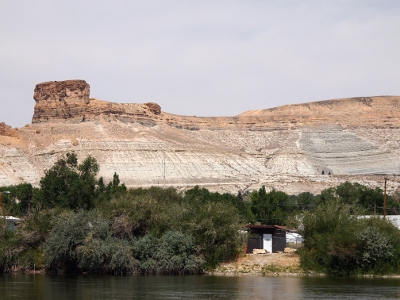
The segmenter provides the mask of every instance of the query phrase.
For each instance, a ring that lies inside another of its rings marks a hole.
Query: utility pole
[[[387,182],[388,178],[385,177],[384,180],[385,180],[384,191],[384,203],[383,207],[384,219],[386,219],[386,198]]]

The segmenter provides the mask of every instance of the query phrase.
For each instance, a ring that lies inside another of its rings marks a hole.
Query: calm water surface
[[[57,275],[0,275],[0,299],[54,299],[58,300],[71,299],[154,299],[244,299],[248,300],[259,299],[400,299],[400,279],[376,279],[368,278],[358,279],[336,278],[290,277],[229,277],[207,276],[101,276],[81,275],[77,276]]]

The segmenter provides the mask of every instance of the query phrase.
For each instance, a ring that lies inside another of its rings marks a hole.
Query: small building
[[[386,220],[388,220],[390,222],[400,230],[400,215],[386,215]],[[359,216],[357,217],[361,219],[366,218],[384,218],[384,216],[382,215],[366,215],[362,216]]]
[[[252,253],[254,249],[265,249],[269,253],[275,253],[280,251],[284,251],[286,244],[286,226],[272,225],[247,225],[246,227],[249,233],[246,253]]]
[[[11,216],[0,216],[0,222],[3,221],[5,221],[9,230],[15,230],[16,228],[22,220],[19,218]]]
[[[297,248],[302,246],[304,242],[304,238],[300,234],[295,231],[291,230],[287,230],[286,233],[286,243],[287,247]]]

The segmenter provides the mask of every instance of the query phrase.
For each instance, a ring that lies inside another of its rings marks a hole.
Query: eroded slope
[[[119,104],[88,98],[87,87],[81,82],[76,90],[63,91],[57,88],[57,93],[42,94],[35,98],[36,102],[33,124],[17,130],[8,129],[0,137],[0,185],[30,182],[37,185],[44,171],[52,166],[59,157],[72,150],[82,159],[89,155],[95,156],[101,165],[100,175],[110,181],[115,171],[128,186],[170,185],[182,188],[199,185],[216,190],[233,192],[257,188],[263,185],[270,189],[275,188],[291,193],[306,191],[315,192],[346,180],[355,181],[371,186],[382,186],[383,174],[399,174],[400,170],[398,137],[399,131],[400,97],[377,97],[334,100],[286,106],[267,110],[250,111],[236,117],[212,118],[185,117],[166,113],[155,103],[139,104]],[[390,192],[398,187],[396,176],[390,175]],[[75,85],[68,82],[69,89]]]

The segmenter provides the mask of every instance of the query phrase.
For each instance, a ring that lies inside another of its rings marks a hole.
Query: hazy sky
[[[177,114],[203,116],[234,116],[247,110],[276,107],[280,105],[356,96],[400,95],[400,1],[394,0],[327,1],[207,0],[142,0],[68,0],[0,0],[0,120],[14,127],[21,127],[31,122],[34,107],[33,92],[36,83],[72,79],[85,79],[91,86],[91,97],[114,102],[157,102],[164,111]]]

